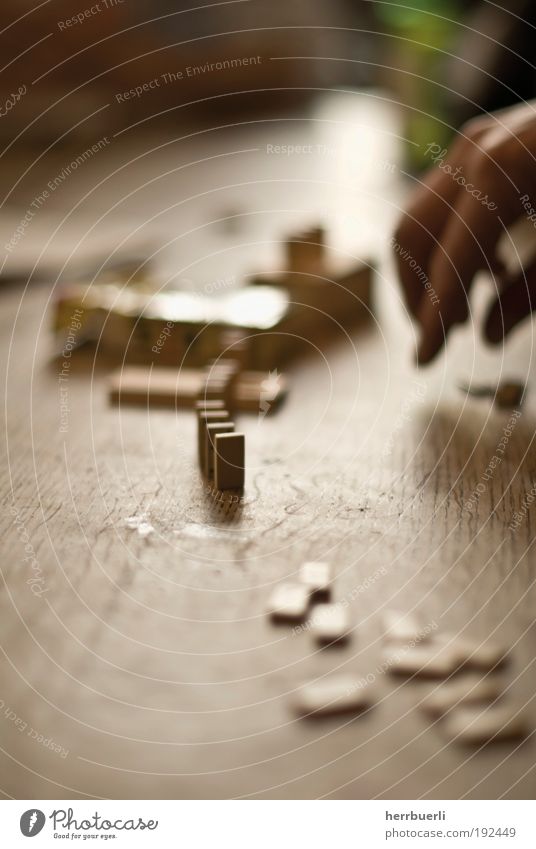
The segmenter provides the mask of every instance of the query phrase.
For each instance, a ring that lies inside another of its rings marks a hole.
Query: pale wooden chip
[[[308,588],[302,583],[284,582],[275,587],[271,595],[268,607],[268,612],[272,618],[277,621],[299,622],[303,620],[307,611],[309,603],[309,593]]]
[[[457,670],[459,666],[459,656],[453,647],[434,641],[422,645],[417,645],[411,648],[402,648],[398,650],[389,649],[384,655],[384,662],[391,674],[422,677],[447,677]]]
[[[331,569],[328,563],[315,561],[303,562],[299,572],[299,580],[303,583],[307,585],[312,596],[319,597],[328,598],[331,591],[331,582],[332,580]]]
[[[415,642],[421,642],[427,639],[427,634],[425,634],[417,619],[412,614],[405,614],[396,610],[386,610],[383,615],[384,640],[387,642],[406,643]]]
[[[322,644],[344,642],[348,637],[348,620],[346,608],[340,603],[317,604],[313,609],[310,621],[311,630],[315,639]]]
[[[506,661],[507,649],[503,646],[490,641],[480,642],[463,638],[455,640],[457,650],[460,658],[460,662],[469,667],[487,672],[500,665]]]
[[[478,703],[493,702],[500,697],[504,689],[504,683],[494,677],[488,676],[484,678],[473,674],[455,678],[437,687],[421,704],[421,708],[427,713],[433,716],[441,716],[455,707]]]
[[[525,715],[516,706],[506,705],[494,705],[490,707],[464,707],[454,711],[446,719],[444,725],[445,733],[451,738],[455,738],[459,742],[473,744],[480,744],[490,742],[514,741],[525,738],[528,733],[528,725]]]
[[[373,701],[370,685],[355,676],[342,674],[310,682],[299,690],[294,699],[294,707],[297,713],[303,716],[323,716],[347,713],[357,713],[369,707]]]

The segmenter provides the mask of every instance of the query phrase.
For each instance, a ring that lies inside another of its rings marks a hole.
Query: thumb
[[[488,312],[484,327],[484,334],[488,341],[494,344],[499,344],[517,324],[536,309],[536,262],[513,277],[503,279],[503,285],[498,296],[492,304]]]

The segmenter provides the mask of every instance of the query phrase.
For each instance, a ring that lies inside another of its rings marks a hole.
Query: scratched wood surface
[[[534,715],[534,508],[525,509],[518,528],[509,527],[534,483],[536,464],[533,442],[536,418],[531,327],[524,328],[503,352],[482,349],[472,328],[457,331],[445,357],[421,374],[412,365],[413,335],[400,303],[390,264],[382,261],[378,277],[376,318],[369,329],[312,356],[292,370],[289,401],[274,417],[241,416],[247,442],[248,471],[244,503],[229,513],[206,494],[196,468],[194,419],[190,413],[111,408],[107,403],[104,374],[72,371],[62,420],[57,366],[51,365],[47,310],[50,286],[5,291],[0,316],[7,397],[2,484],[0,759],[2,794],[20,798],[152,797],[527,798],[535,796],[535,741],[476,750],[455,746],[418,708],[434,685],[395,679],[381,672],[381,611],[390,608],[417,612],[423,624],[481,639],[491,635],[511,647],[511,662],[505,674],[510,693]],[[274,584],[292,577],[305,559],[329,559],[336,573],[335,598],[348,601],[353,633],[346,647],[318,651],[308,632],[271,624],[263,612]],[[375,677],[376,705],[361,718],[310,722],[296,719],[290,707],[293,691],[304,682],[339,670]],[[503,442],[510,414],[495,410],[487,400],[466,399],[456,388],[458,380],[498,378],[502,373],[533,381],[524,410]],[[288,169],[279,182],[256,187],[255,209],[270,209],[273,227],[289,208],[295,220],[306,219],[312,197],[289,196]],[[397,201],[379,161],[366,229],[385,243]],[[128,516],[145,514],[155,531],[145,538],[124,524]],[[222,195],[225,206],[244,208],[248,194],[235,187]],[[316,188],[317,205],[331,212],[337,194]],[[225,236],[236,249],[255,240],[240,231]],[[502,462],[489,475],[485,473],[503,439]],[[350,211],[359,203],[348,188],[343,200]],[[369,123],[381,137],[386,130],[374,113]],[[310,128],[302,125],[296,135],[309,138]],[[237,176],[218,172],[222,185]],[[303,165],[318,174],[319,160]],[[290,168],[280,160],[269,168]]]

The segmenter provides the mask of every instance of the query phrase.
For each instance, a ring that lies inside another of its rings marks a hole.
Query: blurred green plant
[[[391,83],[405,109],[406,156],[408,165],[412,170],[418,171],[427,166],[425,147],[432,142],[447,146],[453,134],[450,128],[446,92],[442,86],[448,85],[448,80],[441,79],[445,66],[445,52],[454,49],[463,7],[461,3],[454,0],[411,0],[410,6],[399,3],[375,3],[376,14],[388,33],[394,37],[393,56],[393,77]]]

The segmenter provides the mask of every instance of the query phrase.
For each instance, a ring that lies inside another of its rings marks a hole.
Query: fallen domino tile
[[[477,745],[489,742],[498,742],[524,739],[528,733],[528,725],[526,719],[521,710],[517,709],[511,705],[493,705],[489,707],[464,707],[454,711],[445,719],[444,728],[446,734],[457,742]]]
[[[124,366],[111,374],[107,382],[110,402],[114,404],[175,409],[193,408],[200,404],[210,409],[213,401],[225,402],[229,395],[237,409],[258,414],[260,401],[266,394],[265,388],[267,379],[265,371],[246,371],[235,374],[229,369],[224,369],[218,375],[216,386],[211,382],[210,391],[205,393],[206,375],[202,369],[182,368],[178,371],[172,367]],[[277,373],[277,381],[270,381],[271,398],[268,413],[274,413],[288,393],[288,383],[284,374]]]
[[[299,580],[307,586],[312,597],[319,598],[329,598],[331,591],[331,570],[329,564],[324,562],[309,561],[303,563],[299,572]]]
[[[345,641],[348,637],[348,619],[346,609],[342,604],[338,603],[317,604],[313,609],[310,621],[310,628],[314,637],[319,643],[326,644],[341,642]]]
[[[204,451],[206,435],[206,428],[209,423],[224,422],[228,421],[230,418],[229,414],[226,410],[221,409],[217,410],[202,410],[198,411],[198,460],[201,470],[203,469],[204,459]]]
[[[182,396],[190,392],[195,391],[196,381],[191,372],[179,371],[169,368],[155,368],[139,366],[125,366],[111,374],[108,381],[110,402],[114,404],[177,408],[181,406]]]
[[[225,433],[215,435],[214,464],[214,474],[215,488],[219,491],[230,489],[243,489],[245,480],[245,438],[243,433]]]
[[[204,451],[203,472],[209,481],[213,476],[214,472],[214,464],[215,438],[216,434],[233,433],[235,425],[232,421],[225,422],[207,423],[205,430],[205,442]]]
[[[363,681],[355,676],[342,674],[340,675],[333,675],[325,679],[311,682],[303,686],[296,694],[293,701],[295,711],[301,716],[314,718],[347,713],[358,713],[371,706],[373,700],[371,696],[370,686],[363,686]]]
[[[268,612],[273,620],[277,621],[298,622],[302,621],[306,614],[309,604],[309,592],[307,587],[299,583],[285,582],[275,587],[271,595],[268,607]]]
[[[420,642],[426,639],[426,635],[416,618],[410,614],[405,614],[395,610],[386,610],[383,616],[384,639],[388,642],[408,643],[414,640]]]
[[[440,686],[421,703],[421,707],[426,713],[437,717],[442,716],[455,707],[495,701],[503,694],[503,684],[493,676],[481,677],[473,674],[452,680]]]
[[[398,651],[391,649],[385,653],[384,662],[391,674],[422,677],[448,677],[460,667],[459,653],[454,646],[434,642],[409,648],[402,648]]]

